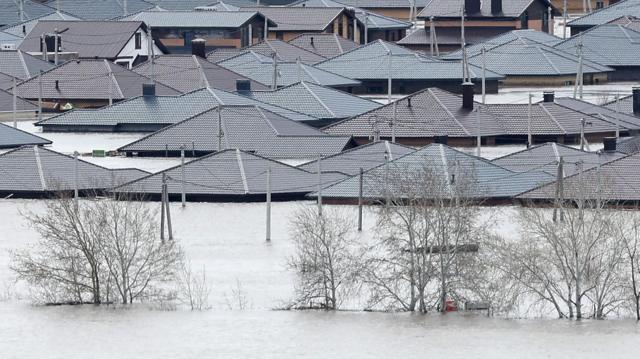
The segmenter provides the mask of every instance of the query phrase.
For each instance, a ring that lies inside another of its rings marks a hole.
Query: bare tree
[[[180,268],[178,284],[178,300],[184,304],[189,306],[191,310],[203,311],[211,308],[209,301],[209,299],[211,292],[209,282],[206,275],[206,271],[204,267],[198,272],[193,271],[190,264],[183,262]]]
[[[630,291],[636,319],[640,321],[640,215],[636,212],[632,213],[627,213],[623,216],[620,216],[617,223],[620,237],[622,240],[624,248],[625,266],[628,273],[627,279],[628,287]]]
[[[11,268],[19,278],[25,280],[33,286],[44,288],[51,299],[57,302],[94,303],[111,302],[114,293],[124,305],[160,292],[162,283],[172,279],[182,255],[178,246],[171,242],[163,243],[158,239],[157,216],[145,203],[125,197],[103,198],[91,197],[78,201],[68,197],[61,196],[47,202],[45,214],[27,213],[26,217],[34,228],[40,233],[42,239],[32,248],[14,253]]]
[[[295,253],[289,260],[289,266],[296,274],[295,298],[290,307],[297,308],[321,308],[329,310],[337,310],[343,302],[348,299],[354,283],[356,266],[356,261],[352,254],[354,244],[353,227],[352,223],[334,209],[324,209],[321,216],[314,206],[303,206],[297,212],[292,220],[292,236],[295,246]]]

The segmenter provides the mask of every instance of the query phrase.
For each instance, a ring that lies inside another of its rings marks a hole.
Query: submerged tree
[[[299,209],[292,220],[292,235],[295,246],[295,253],[289,260],[289,267],[295,272],[297,279],[295,287],[295,298],[291,306],[295,308],[321,308],[331,310],[339,309],[342,303],[349,299],[349,294],[353,287],[357,263],[352,254],[354,244],[353,229],[353,224],[336,210],[325,208],[320,216],[315,206],[304,206]]]
[[[162,243],[158,237],[157,216],[145,203],[125,197],[104,198],[92,197],[77,201],[69,197],[61,196],[46,202],[46,209],[43,214],[29,213],[25,216],[41,237],[33,248],[13,253],[11,268],[19,277],[35,287],[42,287],[55,294],[52,299],[57,302],[94,303],[111,302],[117,297],[120,303],[125,304],[147,297],[159,289],[153,287],[172,278],[182,256],[179,247],[173,242]]]

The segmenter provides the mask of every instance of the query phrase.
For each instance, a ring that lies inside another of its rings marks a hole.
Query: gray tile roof
[[[0,73],[18,78],[22,80],[26,80],[34,76],[38,75],[40,70],[46,71],[54,67],[54,65],[50,63],[20,51],[0,51]]]
[[[211,110],[158,131],[139,140],[122,147],[119,151],[130,153],[135,152],[146,154],[153,153],[164,154],[166,150],[175,154],[184,145],[187,153],[195,152],[199,154],[217,152],[219,139],[222,149],[240,149],[266,157],[290,159],[297,158],[309,159],[340,152],[348,146],[351,140],[350,136],[331,136],[311,127],[291,120],[256,106],[228,106],[221,108],[219,116],[218,109]],[[223,129],[221,137],[218,131],[219,125]]]
[[[85,20],[104,20],[115,19],[130,14],[154,8],[154,4],[141,0],[126,0],[127,7],[125,12],[123,0],[62,0],[60,3],[60,9],[65,12],[73,15]],[[57,0],[56,0],[48,0],[47,4],[55,9]]]
[[[153,68],[154,73],[151,72],[152,67],[149,61],[141,64],[132,69],[136,73],[149,77],[153,77],[158,81],[184,93],[190,92],[200,88],[213,87],[228,91],[236,91],[236,80],[250,80],[239,74],[217,65],[210,62],[205,59],[192,55],[163,55],[155,58]],[[261,89],[266,90],[268,87],[253,80],[251,84],[252,89],[260,90]]]
[[[486,68],[492,71],[498,71],[508,76],[559,76],[576,74],[579,60],[577,55],[564,51],[526,39],[517,39],[486,51],[485,56]],[[587,60],[583,60],[583,69],[584,73],[604,73],[614,71],[610,67]],[[469,57],[469,62],[477,66],[481,66],[482,62],[482,54],[476,54]]]
[[[23,38],[3,31],[0,31],[0,44],[3,46],[11,45],[15,48],[19,47],[23,40]]]
[[[483,41],[474,41],[472,45],[466,47],[467,56],[474,56],[481,53],[483,46],[487,52],[497,47],[514,42],[527,43],[533,42],[538,43],[552,47],[562,41],[562,39],[551,34],[531,29],[524,30],[515,30],[504,32]],[[456,60],[462,59],[462,53],[460,49],[442,57],[445,59]],[[469,31],[469,35],[472,41],[478,32],[475,28],[473,31]],[[458,45],[460,42],[460,32],[459,28],[454,28],[458,31],[455,33]],[[442,37],[440,29],[436,33],[439,43]]]
[[[343,8],[309,7],[242,7],[241,11],[258,11],[276,24],[278,27],[269,27],[270,30],[279,31],[323,31],[329,27],[332,23],[344,10]]]
[[[275,105],[292,109],[322,119],[342,119],[362,114],[382,106],[379,103],[349,94],[341,91],[311,83],[302,82],[278,89],[277,91],[268,91],[252,92],[250,97]]]
[[[62,11],[58,12],[55,12],[22,22],[13,25],[9,25],[0,29],[3,31],[17,36],[24,37],[32,31],[39,21],[50,20],[56,20],[60,21],[67,20],[73,21],[74,20],[82,20],[77,17],[66,13]]]
[[[640,66],[640,33],[630,29],[626,28],[622,25],[611,25],[607,24],[594,27],[586,31],[580,33],[580,35],[572,37],[555,45],[556,48],[572,54],[577,53],[580,42],[583,44],[584,59],[602,64],[615,67],[620,66]]]
[[[629,154],[633,154],[640,153],[640,136],[632,136],[634,137],[620,138],[617,142],[617,151],[621,153],[629,155]]]
[[[142,84],[152,82],[149,78],[145,77],[123,67],[106,60],[94,60],[85,59],[81,60],[71,60],[43,73],[41,81],[39,75],[18,85],[19,94],[23,97],[29,99],[39,98],[39,84],[42,80],[43,99],[68,100],[77,100],[81,99],[92,100],[107,100],[109,96],[109,82],[112,81],[111,92],[112,100],[117,101],[142,95]],[[160,83],[156,83],[156,94],[161,95],[177,95],[181,92]],[[110,80],[109,71],[113,74]],[[58,89],[56,89],[56,81],[58,81]]]
[[[206,156],[186,163],[184,167],[185,180],[184,185],[188,199],[196,194],[200,200],[203,197],[220,200],[245,199],[261,195],[263,201],[267,185],[267,172],[271,168],[271,190],[275,196],[284,194],[301,196],[314,190],[318,183],[318,175],[247,152],[235,149],[229,149]],[[177,166],[116,188],[114,192],[131,192],[149,194],[159,194],[161,190],[162,178],[163,173],[167,176],[168,193],[176,195],[182,192],[182,166]],[[338,174],[326,174],[321,177],[322,184],[329,184],[345,177]]]
[[[568,22],[568,26],[583,26],[590,27],[604,24],[617,19],[623,16],[629,16],[640,17],[640,0],[622,0],[615,4],[598,10],[576,19]]]
[[[0,72],[0,90],[11,90],[13,86],[13,81],[14,77]],[[16,78],[16,80],[18,83],[22,80]]]
[[[44,194],[59,191],[66,191],[73,190],[75,178],[75,161],[73,157],[56,152],[49,149],[36,146],[25,146],[0,155],[0,193],[10,193],[19,196],[23,194]],[[105,189],[140,178],[140,176],[148,174],[142,171],[113,171],[103,167],[78,159],[78,189],[83,190]]]
[[[515,18],[521,16],[524,11],[527,10],[533,1],[540,1],[544,7],[552,6],[550,2],[546,0],[508,0],[502,2],[502,13],[499,15],[493,15],[491,12],[491,1],[482,1],[481,6],[480,13],[474,14],[466,14],[468,18],[487,17],[498,17]],[[447,0],[430,0],[418,15],[419,18],[428,18],[432,16],[438,18],[460,18],[464,2]]]
[[[0,148],[11,148],[18,147],[26,145],[45,145],[53,143],[46,139],[40,137],[18,129],[9,126],[2,123],[0,123]]]
[[[622,97],[617,101],[614,100],[604,104],[603,106],[611,110],[626,114],[634,117],[633,106],[633,99],[631,95],[628,96]]]
[[[248,51],[252,51],[270,58],[275,54],[281,62],[295,62],[298,58],[304,63],[313,64],[325,60],[326,58],[315,53],[280,40],[270,39],[241,49],[236,49],[222,48],[214,50],[207,55],[207,60],[214,62],[220,62]]]
[[[384,164],[388,159],[392,160],[415,151],[415,149],[386,141],[377,141],[350,149],[331,156],[323,157],[321,161],[321,172],[336,172],[351,176],[359,174],[360,167],[365,171]],[[297,167],[312,172],[317,173],[317,161],[313,161]]]
[[[119,19],[127,21],[142,21],[154,28],[236,28],[242,26],[260,14],[255,11],[222,12],[214,11],[144,11]]]
[[[597,105],[584,101],[567,97],[557,98],[556,97],[555,102],[565,107],[597,117],[601,118],[609,122],[615,124],[618,120],[621,125],[621,127],[626,126],[630,128],[640,128],[640,118],[624,113],[620,109],[620,112],[616,112],[615,105],[615,101],[613,108]]]
[[[635,154],[615,160],[575,174],[564,179],[564,199],[577,199],[581,198],[590,199],[597,199],[599,197],[606,201],[640,201],[640,154]],[[519,196],[519,198],[527,200],[552,200],[555,196],[556,184],[553,182],[532,190]]]
[[[61,21],[46,20],[44,21],[38,21],[36,26],[24,39],[18,50],[28,52],[40,52],[41,36],[44,33],[54,33],[55,30],[64,31],[60,36],[61,37],[62,51],[69,52],[77,52],[79,58],[102,58],[111,59],[116,58],[141,26],[145,25],[139,21],[124,22],[104,21],[71,21],[67,20]]]
[[[608,24],[621,25],[632,30],[640,32],[640,19],[636,17],[632,16],[628,16],[626,15],[612,21],[608,22]]]
[[[318,54],[326,58],[331,58],[337,56],[353,49],[357,48],[359,44],[333,33],[328,34],[310,33],[306,33],[289,40],[290,43]]]
[[[582,163],[584,169],[586,170],[620,158],[625,155],[617,152],[609,153],[599,153],[582,151],[568,146],[554,143],[545,143],[492,160],[491,162],[495,164],[515,172],[523,172],[537,170],[541,170],[553,176],[557,176],[557,167],[561,157],[564,163],[563,168],[564,176],[571,176],[579,171],[578,163]]]
[[[369,30],[374,30],[407,29],[413,25],[408,22],[402,21],[379,14],[374,12],[366,11],[360,8],[355,7],[356,15],[359,22],[363,24],[367,19],[367,25]],[[344,2],[339,2],[331,0],[302,0],[293,3],[289,6],[296,7],[322,7],[339,8],[352,7],[355,5],[349,5]],[[365,11],[368,15],[364,15]]]
[[[211,5],[217,2],[216,0],[145,0],[148,2],[154,4],[157,8],[170,11],[177,10],[193,10],[198,7]]]
[[[390,138],[394,132],[392,125],[395,111],[396,120],[393,124],[396,137],[419,138],[440,136],[459,137],[476,137],[478,118],[476,113],[461,108],[462,98],[457,95],[438,88],[428,88],[396,101],[390,104],[360,115],[328,126],[324,128],[325,132],[333,134],[351,134],[357,137],[367,137],[374,138],[377,131],[381,137]],[[481,125],[480,131],[483,136],[494,136],[505,133],[505,131],[495,117],[483,107],[479,117]],[[476,107],[483,105],[476,103]]]
[[[0,0],[0,26],[16,24],[22,21],[19,12],[19,5],[18,1],[12,0]],[[24,0],[23,6],[24,12],[24,20],[27,20],[35,18],[55,12],[54,8],[47,6],[31,0]]]
[[[368,8],[393,8],[408,9],[410,5],[409,0],[339,0],[339,2],[347,6],[355,7]],[[417,8],[424,7],[430,0],[416,0],[415,3]]]
[[[385,192],[393,193],[392,197],[398,197],[402,198],[401,179],[423,175],[423,171],[428,170],[439,176],[443,183],[450,183],[452,178],[467,185],[467,180],[470,187],[466,195],[475,199],[509,198],[531,189],[541,184],[548,183],[553,177],[541,171],[521,172],[514,172],[501,167],[481,158],[463,153],[445,145],[437,144],[432,144],[398,158],[385,164],[373,168],[365,172],[363,176],[363,198],[371,200],[380,200],[385,198]],[[354,176],[323,189],[321,194],[325,198],[342,198],[353,199],[358,198],[359,188],[359,176]],[[391,179],[385,183],[386,177]],[[315,197],[316,193],[309,195]],[[430,192],[426,189],[425,194]]]
[[[299,65],[295,62],[277,62],[278,73],[277,82],[278,86],[287,86],[302,81],[315,83],[326,86],[336,87],[355,86],[360,84],[359,81],[343,76],[321,68],[317,68],[303,63]],[[271,86],[273,82],[273,59],[259,54],[252,51],[249,51],[218,63],[219,65],[266,85]]]
[[[11,92],[0,89],[0,113],[5,112],[13,112],[13,93]],[[17,111],[22,112],[28,111],[33,112],[38,110],[38,107],[34,104],[19,97],[16,97],[16,107]]]
[[[504,33],[504,29],[500,28],[483,27],[479,27],[465,33],[465,40],[467,44],[467,49],[471,49],[473,44],[476,44]],[[438,46],[448,45],[449,46],[461,46],[461,29],[457,27],[450,28],[437,28],[436,35]],[[430,43],[430,29],[422,27],[415,30],[396,43],[400,45],[409,45],[429,47]],[[454,55],[446,55],[441,58],[455,59]],[[456,50],[450,54],[459,53]]]
[[[130,124],[152,124],[161,127],[173,124],[214,108],[220,104],[227,105],[257,105],[285,117],[299,121],[314,121],[315,118],[286,109],[264,103],[253,99],[217,89],[210,88],[195,91],[181,96],[160,96],[147,98],[140,97],[95,110],[75,110],[41,121],[35,125],[50,125],[67,126],[70,130],[77,126],[84,125],[98,128],[102,127],[114,130],[119,126]]]
[[[359,80],[367,80],[388,79],[388,58],[387,51],[391,51],[392,57],[392,75],[393,79],[447,80],[462,79],[462,67],[460,63],[449,61],[442,61],[424,56],[415,52],[392,43],[377,40],[315,65],[319,68],[336,73],[343,76]],[[478,79],[481,75],[481,69],[475,66],[470,66],[471,78]],[[495,80],[504,77],[490,69],[486,74],[486,79]]]

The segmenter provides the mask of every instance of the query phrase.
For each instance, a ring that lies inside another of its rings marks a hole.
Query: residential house
[[[558,9],[562,11],[566,2],[567,12],[570,14],[584,14],[601,9],[616,3],[621,0],[551,0],[551,3]]]
[[[15,103],[15,120],[33,120],[37,117],[38,107],[34,104],[21,98],[16,96]],[[12,92],[7,91],[0,89],[0,122],[14,121],[14,97]],[[29,142],[24,144],[30,144]],[[1,142],[0,146],[2,146]]]
[[[411,0],[339,0],[337,1],[345,6],[357,8],[365,10],[370,13],[379,14],[388,17],[404,21],[411,21],[413,16],[414,18],[429,2],[429,0],[414,0],[415,8],[412,12],[411,5]]]
[[[87,59],[106,59],[127,68],[131,68],[136,65],[147,60],[150,55],[150,50],[157,55],[163,54],[162,49],[156,45],[151,43],[147,26],[142,21],[63,21],[41,20],[36,25],[25,37],[19,49],[35,56],[42,56],[42,52],[45,51],[50,62],[55,60],[55,41],[52,45],[47,42],[47,49],[43,50],[43,38],[48,35],[54,37],[58,32],[58,56],[62,59],[76,58]]]
[[[82,20],[74,16],[60,11],[58,11],[32,19],[3,27],[0,27],[0,50],[14,50],[18,48],[24,39],[33,29],[39,21],[50,20],[62,21],[67,20]]]
[[[640,0],[621,0],[610,6],[605,7],[585,15],[579,18],[569,21],[567,25],[571,28],[571,35],[575,35],[590,28],[608,23],[625,16],[640,17]]]
[[[14,148],[28,145],[37,146],[48,145],[52,143],[51,141],[7,125],[0,123],[0,149]],[[3,104],[4,101],[3,96],[5,95],[0,92],[0,104]],[[4,114],[0,111],[0,118],[3,118]]]
[[[629,115],[640,117],[640,87],[634,87],[632,90],[632,95],[623,97],[616,100],[611,101],[605,104],[604,103],[604,107],[614,111],[623,113]]]
[[[289,43],[280,40],[268,39],[251,46],[245,47],[241,49],[217,49],[207,54],[207,59],[212,62],[216,63],[236,56],[247,51],[251,51],[271,58],[275,55],[278,60],[282,62],[294,62],[298,60],[307,64],[314,64],[321,61],[326,60],[326,57]]]
[[[20,23],[46,15],[50,14],[55,12],[55,8],[53,8],[32,0],[23,0],[21,5],[19,1],[11,0],[0,0],[0,19],[0,27]]]
[[[114,20],[138,12],[153,9],[155,5],[144,0],[54,0],[47,0],[45,4],[51,8],[60,10],[84,20]]]
[[[332,33],[330,34],[306,33],[289,40],[289,43],[315,53],[328,59],[337,56],[354,49],[359,46],[359,44]]]

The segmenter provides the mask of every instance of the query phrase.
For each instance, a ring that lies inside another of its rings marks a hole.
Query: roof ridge
[[[562,132],[566,135],[568,134],[566,130],[557,120],[545,106],[540,103],[537,104],[537,105],[542,108],[545,113],[553,120]]]
[[[437,96],[432,90],[430,87],[429,89],[427,89],[428,92],[435,100],[446,112],[453,120],[466,134],[470,136],[471,134],[457,119],[453,113],[443,104]]]
[[[336,117],[336,115],[324,102],[314,91],[310,89],[304,81],[302,81],[301,84],[323,107],[334,117]]]

